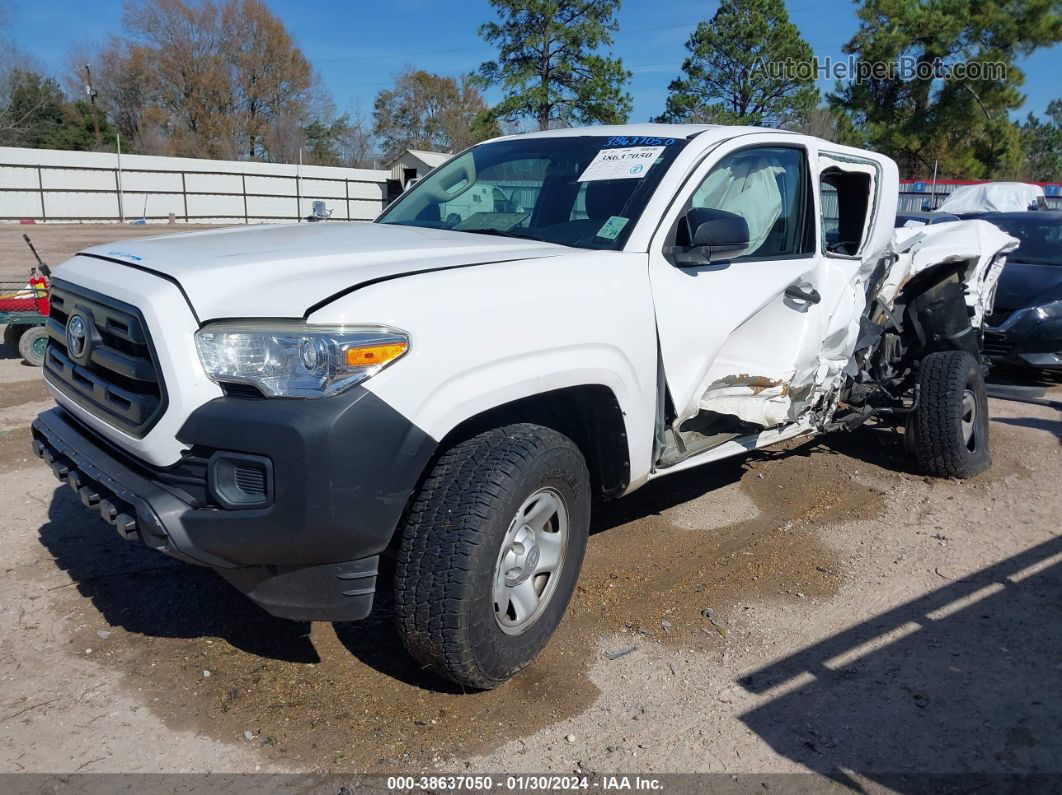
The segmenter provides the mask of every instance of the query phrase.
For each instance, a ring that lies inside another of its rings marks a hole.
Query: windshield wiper
[[[531,240],[542,243],[541,239],[531,235],[514,232],[510,230],[504,230],[492,228],[472,228],[456,229],[450,230],[470,233],[492,235],[513,238]]]

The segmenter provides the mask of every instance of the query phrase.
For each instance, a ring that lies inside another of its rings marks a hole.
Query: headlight
[[[211,324],[196,332],[196,344],[201,361],[209,377],[217,383],[250,383],[269,396],[313,398],[335,395],[370,377],[406,353],[410,343],[409,336],[401,331],[382,326],[317,326],[293,322],[236,321]]]

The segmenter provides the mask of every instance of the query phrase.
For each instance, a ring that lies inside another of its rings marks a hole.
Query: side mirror
[[[680,223],[685,225],[685,235],[680,234],[680,238],[690,241],[690,245],[673,247],[670,251],[679,267],[689,267],[711,263],[742,251],[749,246],[749,232],[747,222],[742,216],[722,210],[706,208],[694,208],[689,210]]]

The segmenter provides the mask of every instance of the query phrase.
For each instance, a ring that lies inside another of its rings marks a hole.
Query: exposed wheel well
[[[630,467],[628,441],[622,411],[612,390],[604,385],[581,385],[551,391],[521,399],[492,408],[463,422],[452,430],[439,444],[439,450],[443,451],[486,430],[515,423],[532,423],[553,429],[569,437],[579,448],[586,460],[595,494],[605,498],[620,495],[630,483]]]
[[[966,286],[963,279],[968,262],[939,264],[913,277],[897,298],[895,308],[903,313],[910,348],[920,358],[935,351],[965,350],[975,357],[980,356],[980,330],[970,325],[971,311],[965,302]]]

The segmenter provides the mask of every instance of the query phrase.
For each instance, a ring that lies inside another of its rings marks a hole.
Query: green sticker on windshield
[[[617,216],[611,216],[602,226],[596,236],[611,240],[615,240],[628,222],[628,218]]]

